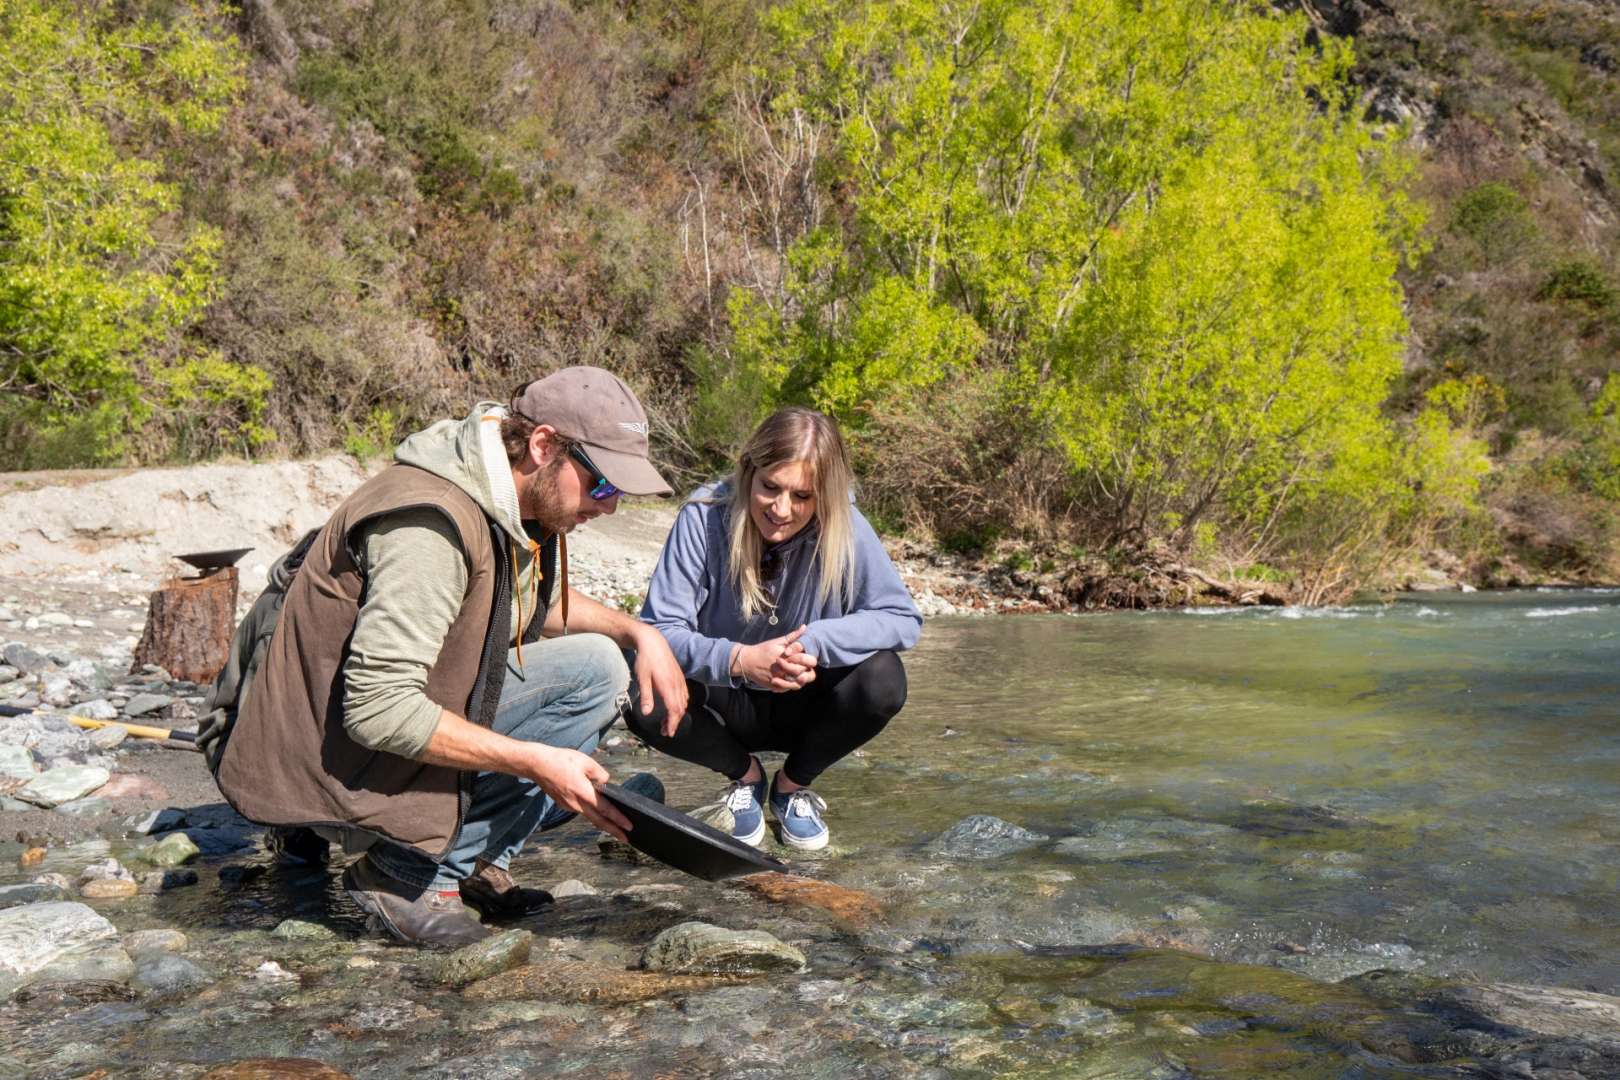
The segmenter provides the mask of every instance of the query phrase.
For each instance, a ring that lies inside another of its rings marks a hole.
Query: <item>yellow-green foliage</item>
[[[735,379],[764,385],[761,402],[802,396],[836,412],[858,430],[921,390],[971,368],[994,372],[994,386],[1066,454],[1072,483],[1118,535],[1171,523],[1190,542],[1207,516],[1277,538],[1291,520],[1283,504],[1345,502],[1347,516],[1417,491],[1454,446],[1444,413],[1428,414],[1408,432],[1390,425],[1380,410],[1399,370],[1405,322],[1395,271],[1415,242],[1421,215],[1403,193],[1410,163],[1361,121],[1348,93],[1349,48],[1330,39],[1308,47],[1305,22],[1260,5],[1179,0],[996,0],[965,6],[910,0],[875,5],[836,0],[791,0],[775,12],[778,116],[798,109],[823,120],[838,137],[834,173],[852,211],[797,243],[785,308],[733,299]],[[1463,469],[1448,495],[1467,503],[1479,471]]]
[[[103,6],[3,0],[0,5],[0,202],[0,429],[21,464],[56,453],[76,462],[116,456],[155,408],[224,408],[250,425],[242,430],[250,441],[258,433],[250,426],[265,391],[265,380],[178,338],[215,293],[220,235],[210,228],[175,229],[170,219],[179,194],[154,157],[127,152],[124,141],[142,134],[155,144],[214,131],[242,83],[242,59],[235,43],[205,34],[195,13],[183,7],[168,21],[114,25]]]

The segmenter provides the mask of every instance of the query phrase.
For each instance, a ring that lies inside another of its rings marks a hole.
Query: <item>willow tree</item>
[[[742,291],[731,298],[738,375],[837,411],[854,426],[970,372],[1067,460],[1073,487],[1110,531],[1190,534],[1207,518],[1273,538],[1289,524],[1288,507],[1313,491],[1352,489],[1387,507],[1409,500],[1426,468],[1379,410],[1400,364],[1405,324],[1395,270],[1416,236],[1418,214],[1402,193],[1406,164],[1391,138],[1361,122],[1348,93],[1349,48],[1260,3],[1199,0],[790,1],[774,14],[779,114],[812,115],[837,137],[824,177],[844,210],[795,245],[787,304]]]

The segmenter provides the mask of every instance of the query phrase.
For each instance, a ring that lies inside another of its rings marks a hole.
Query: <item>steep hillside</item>
[[[1426,222],[1413,234],[1394,194],[1377,241],[1336,287],[1370,305],[1381,259],[1403,255],[1403,370],[1386,383],[1347,362],[1386,330],[1378,315],[1323,354],[1344,371],[1309,394],[1377,395],[1387,422],[1375,439],[1349,427],[1311,449],[1249,454],[1268,434],[1241,425],[1275,400],[1258,368],[1198,396],[1150,397],[1142,387],[1198,383],[1200,356],[1175,357],[1187,333],[1159,320],[1183,299],[1142,285],[1159,280],[1205,270],[1214,282],[1257,265],[1276,236],[1238,253],[1213,231],[1179,252],[1144,247],[1155,226],[1138,208],[1175,205],[1150,153],[1121,143],[1118,170],[1143,169],[1096,232],[1055,318],[1079,326],[1042,340],[1025,308],[996,309],[996,265],[1014,266],[1012,250],[977,252],[983,279],[928,277],[928,296],[898,293],[909,219],[872,201],[892,193],[871,180],[899,158],[862,163],[850,105],[903,104],[901,53],[856,57],[892,31],[923,45],[933,8],[905,8],[915,23],[836,36],[860,5],[703,0],[388,0],[336,5],[304,0],[246,0],[240,5],[124,5],[101,13],[103,31],[168,44],[177,65],[166,79],[124,62],[83,81],[42,81],[58,105],[113,77],[171,104],[200,93],[191,46],[210,42],[208,93],[231,96],[217,126],[117,98],[94,103],[115,147],[172,185],[172,197],[152,188],[126,248],[99,256],[122,270],[167,274],[190,290],[143,309],[135,368],[115,388],[94,366],[46,374],[15,339],[0,340],[0,444],[15,468],[382,451],[412,426],[567,362],[618,369],[647,395],[661,451],[684,482],[708,476],[736,436],[771,401],[800,397],[831,404],[855,426],[869,505],[886,524],[1013,567],[1134,559],[1165,544],[1238,577],[1298,579],[1309,597],[1410,574],[1418,551],[1444,573],[1484,583],[1620,579],[1620,160],[1620,2],[1598,0],[1278,0],[1298,20],[1268,50],[1353,42],[1345,147],[1368,125],[1366,198],[1404,183]],[[1057,394],[1050,379],[1153,352],[1176,360],[1112,403],[1118,383],[1077,380]],[[1301,320],[1325,317],[1320,282],[1244,301]],[[1046,268],[1065,257],[1052,233],[1018,227],[1017,265]],[[1032,160],[1059,162],[1081,138],[1117,138],[1107,119],[1053,134]],[[1318,272],[1343,253],[1344,216],[1297,265]],[[1255,182],[1254,192],[1309,191],[1333,171],[1324,155],[1312,175]],[[1004,66],[1051,64],[1047,102],[1076,65],[1035,51]],[[903,153],[909,128],[874,115],[879,154]],[[34,123],[40,102],[0,93],[0,122]],[[1208,339],[1209,354],[1276,351],[1233,334]],[[986,50],[1025,48],[1014,18],[986,39]],[[1417,167],[1401,182],[1394,127],[1399,124]],[[1003,73],[961,63],[956,91]],[[67,163],[99,183],[116,174],[102,161]],[[982,146],[981,187],[1008,165]],[[1287,125],[1285,94],[1252,121]],[[1306,96],[1328,104],[1339,97],[1327,73]],[[1144,266],[1134,293],[1105,274]],[[1490,469],[1476,488],[1474,446],[1489,449]],[[1311,324],[1297,340],[1344,331]],[[1108,188],[1086,189],[1107,210]]]

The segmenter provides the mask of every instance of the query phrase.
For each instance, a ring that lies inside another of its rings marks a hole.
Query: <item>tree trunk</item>
[[[238,570],[228,566],[198,578],[170,578],[152,594],[143,634],[134,654],[134,665],[155,664],[167,670],[174,678],[203,684],[210,683],[226,663],[235,626],[235,613],[238,588]]]

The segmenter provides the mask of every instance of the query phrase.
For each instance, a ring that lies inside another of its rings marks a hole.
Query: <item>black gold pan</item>
[[[602,783],[597,788],[633,823],[627,839],[636,849],[667,865],[704,880],[715,881],[763,871],[789,872],[787,865],[694,818],[611,783]]]

